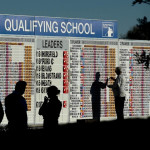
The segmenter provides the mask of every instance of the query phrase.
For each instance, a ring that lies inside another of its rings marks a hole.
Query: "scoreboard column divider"
[[[70,72],[71,74],[70,67],[70,39],[69,38],[65,38],[67,39],[69,44],[68,45],[68,50],[69,56],[68,54],[69,64],[69,69],[68,74],[69,88],[69,92],[68,97],[69,95],[68,102],[68,123],[70,123]]]
[[[34,123],[35,126],[36,122],[36,57],[37,43],[37,37],[36,35],[34,40],[35,40],[34,44],[35,42],[34,49],[34,59],[35,57],[34,61],[35,65],[34,72],[35,70],[34,75],[35,73],[34,78],[34,121],[33,119]]]
[[[120,40],[118,38],[118,48],[116,54],[117,55],[116,58],[116,65],[119,66],[120,66],[120,60],[119,62],[120,57],[119,59],[120,51],[120,43],[119,45]]]

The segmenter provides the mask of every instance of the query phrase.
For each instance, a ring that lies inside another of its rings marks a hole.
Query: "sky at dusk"
[[[137,20],[139,18],[143,18],[145,15],[148,19],[149,22],[150,20],[150,5],[142,4],[141,5],[137,4],[134,6],[132,6],[132,1],[134,0],[73,0],[75,1],[69,0],[35,0],[37,1],[27,0],[22,1],[18,0],[9,0],[5,1],[5,0],[1,2],[0,9],[0,14],[24,15],[39,16],[57,17],[68,18],[79,18],[90,19],[111,20],[117,20],[118,22],[118,35],[120,38],[120,35],[124,34],[135,25],[138,23]]]

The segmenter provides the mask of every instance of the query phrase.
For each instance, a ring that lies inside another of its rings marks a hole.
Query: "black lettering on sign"
[[[42,40],[42,47],[45,48],[61,48],[62,50],[63,46],[63,41],[53,40]]]

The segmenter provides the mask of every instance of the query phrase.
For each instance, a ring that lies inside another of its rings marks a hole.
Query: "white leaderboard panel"
[[[27,87],[24,96],[27,102],[28,108],[28,124],[43,124],[43,118],[38,113],[46,95],[46,91],[47,87],[54,85],[58,87],[61,91],[59,98],[62,103],[62,108],[59,120],[59,123],[64,123],[75,122],[79,119],[92,119],[92,106],[90,90],[91,86],[95,79],[96,72],[100,72],[100,81],[104,83],[108,77],[116,77],[115,72],[115,67],[120,66],[122,67],[125,83],[126,98],[124,112],[125,117],[148,117],[150,114],[150,87],[149,76],[150,72],[149,65],[150,41],[136,41],[112,39],[101,39],[81,38],[57,37],[27,36],[9,36],[0,36],[0,99],[3,105],[5,111],[4,100],[6,96],[14,91],[15,84],[19,80],[25,80],[27,83]],[[103,120],[116,118],[113,91],[107,87],[101,90],[100,106],[101,110],[101,119]],[[6,117],[4,117],[2,124],[8,123]],[[109,81],[109,85],[114,82]]]
[[[34,119],[35,97],[35,90],[34,92],[35,82],[34,78],[35,74],[35,38],[15,37],[0,37],[0,99],[4,105],[4,100],[6,96],[14,91],[14,88],[17,81],[21,80],[25,80],[27,83],[27,87],[24,96],[27,102],[28,108],[28,119],[30,123],[34,123]],[[7,122],[7,118],[4,118],[3,122]]]
[[[35,96],[36,94],[36,123],[40,123],[44,121],[42,117],[38,115],[39,109],[40,108],[45,96],[47,96],[47,92],[46,91],[47,87],[54,85],[57,86],[60,91],[59,99],[60,99],[62,103],[62,107],[61,114],[59,120],[59,121],[64,123],[69,122],[69,111],[68,113],[69,107],[69,80],[68,76],[69,70],[69,61],[68,44],[67,40],[63,39],[41,38],[37,38],[36,60],[36,91]]]
[[[150,41],[135,41],[119,40],[119,62],[123,69],[123,73],[126,79],[126,103],[125,116],[143,117],[145,116],[146,117],[150,115],[150,77],[149,79],[150,71],[149,64],[150,58],[149,60],[150,52]]]
[[[95,76],[96,72],[100,72],[100,81],[104,83],[105,83],[107,78],[112,76],[115,77],[115,67],[116,67],[118,63],[117,61],[118,41],[112,40],[108,41],[104,40],[70,40],[70,70],[71,74],[70,79],[70,121],[74,121],[77,119],[87,119],[85,118],[91,119],[92,117],[92,111],[91,98],[90,89],[92,84],[95,80]],[[101,90],[101,96],[100,100],[101,110],[101,117],[111,117],[115,116],[114,97],[112,91],[107,88]]]

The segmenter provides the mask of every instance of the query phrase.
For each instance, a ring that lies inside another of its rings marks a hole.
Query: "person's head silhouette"
[[[27,83],[24,81],[19,81],[16,83],[15,90],[15,91],[21,95],[23,95],[24,94]]]
[[[115,72],[118,76],[119,75],[121,74],[121,68],[120,67],[116,67]]]
[[[96,77],[96,81],[99,81],[100,76],[100,72],[96,72],[95,79]]]
[[[60,95],[60,90],[55,86],[51,86],[47,88],[47,94],[49,98],[57,96],[59,93]]]

